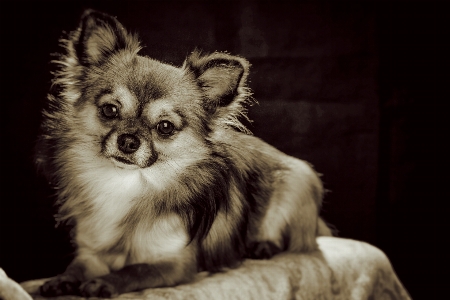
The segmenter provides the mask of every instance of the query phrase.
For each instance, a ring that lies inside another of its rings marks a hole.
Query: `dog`
[[[141,48],[137,36],[129,33],[113,16],[89,9],[82,16],[79,27],[62,40],[64,51],[55,62],[58,66],[54,76],[43,118],[36,154],[36,163],[57,191],[58,221],[72,225],[73,240],[77,248],[75,258],[63,273],[46,282],[39,290],[43,296],[73,295],[111,297],[123,293],[148,288],[172,286],[190,281],[200,271],[216,272],[236,267],[246,258],[267,259],[283,251],[304,252],[317,250],[316,236],[331,235],[330,229],[319,215],[323,196],[323,187],[318,175],[308,163],[285,154],[251,134],[243,124],[247,117],[247,109],[254,102],[247,84],[250,63],[241,57],[219,52],[204,54],[195,49],[179,68],[138,54]]]

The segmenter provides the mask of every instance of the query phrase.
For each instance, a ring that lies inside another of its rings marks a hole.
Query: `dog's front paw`
[[[100,278],[96,278],[82,284],[80,288],[81,294],[82,296],[87,297],[99,297],[110,298],[118,296],[119,293],[114,285],[104,279]]]
[[[52,297],[64,295],[79,295],[79,290],[80,282],[72,276],[70,275],[61,274],[54,278],[44,283],[40,288],[40,294],[45,297]]]

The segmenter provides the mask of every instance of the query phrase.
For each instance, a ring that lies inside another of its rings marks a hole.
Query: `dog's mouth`
[[[114,156],[110,157],[116,167],[123,169],[137,169],[140,167],[137,165],[133,162],[132,161],[122,157],[117,156]]]
[[[129,160],[122,157],[119,157],[116,156],[112,157],[112,158],[119,162],[129,165],[134,165],[134,163]]]
[[[108,157],[109,159],[116,167],[124,169],[133,169],[146,168],[151,166],[156,160],[157,156],[155,155],[145,159],[145,160],[137,158],[131,157],[133,158],[124,157],[120,155],[113,155]]]

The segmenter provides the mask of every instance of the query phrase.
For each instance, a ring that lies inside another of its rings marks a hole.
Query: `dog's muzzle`
[[[136,152],[139,148],[141,143],[138,137],[132,134],[123,134],[118,137],[117,142],[119,150],[125,154],[130,154]]]

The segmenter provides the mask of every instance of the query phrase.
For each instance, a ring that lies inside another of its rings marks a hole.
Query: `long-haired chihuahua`
[[[57,189],[58,221],[73,224],[73,241],[77,247],[76,256],[65,272],[45,283],[41,288],[41,294],[48,296],[68,294],[109,297],[122,293],[147,288],[171,286],[190,281],[200,271],[213,272],[236,266],[245,258],[269,258],[282,251],[303,252],[317,249],[316,239],[317,235],[331,235],[329,228],[319,216],[323,193],[322,184],[317,174],[308,163],[285,154],[252,135],[242,123],[247,117],[247,109],[253,100],[247,82],[249,63],[245,58],[217,52],[207,55],[194,51],[179,68],[138,54],[140,47],[137,37],[129,33],[115,18],[89,9],[83,15],[78,29],[72,32],[63,40],[64,52],[56,61],[58,66],[43,114],[42,133],[38,142],[36,160],[39,167]]]

